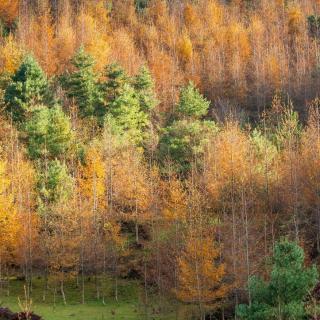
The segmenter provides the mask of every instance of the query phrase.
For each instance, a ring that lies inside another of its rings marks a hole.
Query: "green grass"
[[[114,288],[110,280],[105,281],[101,286],[101,295],[105,295],[104,301],[96,298],[96,291],[94,281],[86,281],[85,286],[85,304],[81,304],[81,291],[76,285],[75,281],[69,282],[65,286],[67,305],[63,305],[62,295],[58,292],[54,295],[54,285],[50,283],[46,296],[46,300],[43,301],[44,282],[41,278],[33,280],[32,301],[32,305],[31,309],[37,314],[41,315],[44,320],[94,320],[111,319],[123,320],[121,319],[134,320],[146,319],[155,320],[169,320],[180,319],[180,315],[177,315],[175,306],[165,301],[159,306],[159,300],[154,296],[150,295],[147,308],[142,302],[143,291],[137,282],[123,280],[119,282],[119,298],[117,303],[114,297]],[[1,306],[8,307],[14,311],[20,311],[19,300],[24,303],[24,282],[17,280],[11,280],[10,285],[10,296],[5,295],[5,287],[0,297]]]

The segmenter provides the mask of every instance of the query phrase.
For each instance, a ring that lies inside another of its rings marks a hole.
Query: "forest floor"
[[[160,301],[159,297],[151,294],[148,297],[148,306],[141,301],[146,298],[143,290],[136,281],[120,281],[118,287],[118,301],[116,301],[113,294],[114,289],[110,281],[101,286],[101,296],[103,291],[105,292],[105,299],[96,299],[96,288],[93,281],[86,281],[85,286],[85,303],[81,305],[81,291],[75,281],[65,284],[65,292],[67,304],[64,304],[61,293],[52,289],[52,285],[49,284],[45,301],[43,301],[44,285],[43,279],[35,279],[33,282],[33,287],[31,299],[31,309],[35,313],[41,316],[45,320],[111,320],[115,319],[120,320],[124,319],[131,320],[149,319],[152,320],[163,320],[186,319],[183,314],[187,311],[176,305],[164,300]],[[10,281],[9,297],[5,286],[0,294],[0,307],[7,307],[16,312],[21,311],[26,301],[24,290],[24,282],[14,279]]]

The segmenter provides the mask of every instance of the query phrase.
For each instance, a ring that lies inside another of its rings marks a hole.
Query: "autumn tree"
[[[0,69],[2,73],[11,75],[15,72],[21,63],[21,62],[23,55],[22,49],[20,47],[18,42],[11,33],[4,41],[0,48],[1,56]]]
[[[29,30],[28,39],[25,40],[25,46],[27,51],[32,53],[48,76],[52,76],[57,73],[58,63],[56,56],[56,42],[55,27],[48,3],[43,2],[43,7],[39,8],[38,14],[30,17],[30,23]]]
[[[4,22],[10,25],[12,25],[17,17],[18,16],[19,2],[18,0],[12,0],[14,1],[9,0],[5,0],[1,2],[0,9],[0,19]]]
[[[0,241],[0,270],[1,288],[2,290],[2,285],[4,273],[4,267],[9,263],[14,262],[15,250],[17,248],[18,240],[18,235],[20,231],[21,227],[20,222],[17,215],[17,209],[15,206],[13,194],[10,190],[10,186],[11,182],[7,172],[6,163],[2,160],[0,164],[0,178],[1,182],[0,191],[0,226],[1,230]]]
[[[81,45],[87,53],[91,55],[95,61],[94,70],[97,72],[101,72],[109,60],[110,50],[110,20],[109,22],[110,11],[109,6],[102,1],[96,1],[91,3],[87,2],[82,6],[80,6],[80,11],[76,18],[76,26],[73,26],[78,46]]]
[[[200,235],[195,236],[189,235],[185,248],[182,254],[178,259],[179,269],[178,279],[179,283],[178,289],[176,293],[178,298],[185,302],[198,304],[200,309],[201,319],[205,317],[204,306],[213,305],[217,306],[228,293],[228,286],[224,283],[225,271],[225,267],[223,263],[219,263],[219,249],[217,246],[209,236],[205,236],[201,237]]]
[[[115,281],[114,286],[114,296],[116,301],[118,301],[119,292],[118,283],[118,278],[124,273],[123,270],[126,266],[121,265],[121,258],[128,254],[128,241],[126,237],[121,233],[121,224],[111,217],[109,217],[104,226],[104,240],[106,243],[106,252],[108,255],[108,257],[111,261],[111,266],[108,268],[113,276]]]

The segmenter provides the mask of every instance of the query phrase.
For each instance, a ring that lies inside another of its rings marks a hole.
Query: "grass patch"
[[[81,304],[81,289],[77,285],[75,281],[70,281],[65,284],[65,290],[67,305],[64,305],[62,297],[59,291],[54,289],[54,285],[50,280],[48,290],[46,290],[45,302],[43,299],[44,291],[44,279],[38,278],[33,281],[33,287],[31,296],[32,302],[32,310],[37,314],[42,316],[44,320],[64,320],[68,319],[81,320],[90,320],[115,319],[120,320],[124,319],[131,320],[150,319],[159,320],[157,319],[170,320],[177,319],[177,313],[173,310],[176,308],[164,301],[160,307],[158,299],[154,296],[150,296],[147,307],[142,302],[143,291],[138,282],[134,281],[121,280],[118,284],[118,302],[114,297],[114,285],[110,278],[102,282],[99,287],[100,295],[100,299],[97,298],[95,282],[91,280],[87,279],[85,283],[85,304]],[[8,297],[4,289],[0,296],[0,302],[1,306],[8,307],[14,311],[20,311],[19,300],[24,301],[24,282],[15,279],[10,281],[10,294]]]

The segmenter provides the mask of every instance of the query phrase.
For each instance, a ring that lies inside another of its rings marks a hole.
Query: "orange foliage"
[[[6,163],[2,161],[0,164],[0,231],[1,229],[0,238],[0,263],[2,264],[10,261],[6,260],[11,257],[17,246],[18,240],[18,236],[21,226],[17,214],[17,209],[14,202],[14,197],[10,189],[10,185],[12,182],[9,177],[7,172]]]
[[[81,175],[79,183],[80,191],[83,196],[88,199],[91,204],[97,207],[104,206],[105,182],[105,166],[102,157],[101,151],[97,146],[91,145],[86,152],[85,165],[81,169]]]
[[[28,34],[28,38],[25,44],[28,50],[32,52],[44,70],[48,75],[52,75],[56,73],[58,63],[56,59],[55,52],[55,46],[56,46],[54,30],[54,26],[52,23],[52,18],[48,10],[44,14],[38,17],[34,17],[31,21],[30,26],[30,33]]]
[[[108,61],[109,49],[108,38],[107,34],[109,21],[108,20],[108,12],[104,5],[104,1],[99,1],[94,7],[88,6],[85,8],[88,10],[83,10],[77,18],[78,46],[83,45],[85,49],[88,53],[92,55],[96,62],[95,67],[96,71],[101,72],[107,63]]]
[[[5,22],[10,24],[14,22],[18,15],[19,4],[19,0],[1,0],[0,5],[0,19],[5,21]]]
[[[187,208],[186,204],[187,196],[186,192],[183,189],[181,181],[174,177],[171,177],[168,183],[164,183],[165,201],[163,212],[164,217],[169,221],[178,221],[182,222],[186,220],[187,212]]]
[[[115,200],[122,206],[125,214],[125,209],[130,210],[130,215],[134,216],[138,211],[140,219],[149,214],[150,198],[151,197],[148,182],[148,175],[141,158],[141,156],[138,151],[128,149],[130,150],[125,150],[117,155],[117,157],[113,159],[113,187]]]
[[[216,305],[218,301],[225,297],[229,291],[229,287],[225,284],[223,282],[225,275],[225,265],[219,261],[219,250],[210,237],[207,236],[202,238],[189,235],[185,249],[178,260],[179,268],[179,286],[176,293],[178,298],[185,302],[202,304],[207,305]]]
[[[193,48],[192,43],[187,33],[183,34],[179,42],[179,51],[181,59],[184,63],[187,63],[191,61],[193,54]]]

